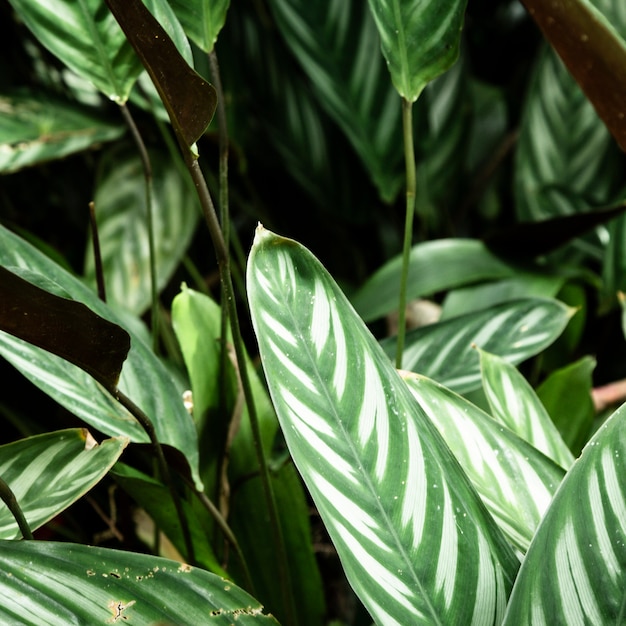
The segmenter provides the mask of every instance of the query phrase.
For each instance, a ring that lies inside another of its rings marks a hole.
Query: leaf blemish
[[[136,603],[136,601],[132,600],[126,603],[119,601],[111,600],[107,606],[113,613],[112,617],[106,623],[115,623],[120,620],[127,621],[129,616],[123,614],[127,609]]]

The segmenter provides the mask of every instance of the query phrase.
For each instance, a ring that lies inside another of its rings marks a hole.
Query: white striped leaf
[[[501,358],[479,349],[484,390],[490,405],[493,417],[567,470],[574,461],[574,457],[533,389],[519,371]]]
[[[81,497],[103,478],[120,456],[128,443],[128,438],[120,437],[104,440],[99,446],[86,429],[70,429],[30,437],[0,447],[0,476],[12,490],[31,529],[35,530],[53,518]],[[22,536],[14,517],[4,503],[0,503],[0,539],[16,539]]]
[[[528,624],[535,626],[551,626],[555,624],[623,624],[626,614],[626,407],[624,404],[596,433],[565,477],[537,531],[518,576],[504,622],[505,626]]]
[[[540,521],[565,473],[561,468],[507,428],[503,427],[490,416],[465,399],[439,384],[425,377],[406,372],[402,375],[416,400],[436,426],[473,484],[488,509],[514,547],[523,553],[527,550]]]
[[[559,301],[551,299],[530,298],[522,300],[503,303],[489,308],[411,330],[407,333],[402,365],[403,369],[413,371],[429,377],[459,393],[465,393],[479,387],[481,379],[480,362],[473,345],[501,356],[509,362],[519,363],[548,347],[563,331],[574,311]],[[395,354],[396,338],[381,340],[382,347],[392,359]]]
[[[63,626],[82,624],[154,625],[183,624],[227,626],[235,623],[240,626],[277,625],[276,619],[265,613],[261,604],[233,583],[199,568],[156,556],[75,544],[40,541],[1,541],[0,549],[0,624]]]
[[[508,591],[520,563],[437,431],[329,274],[308,251],[294,241],[276,236],[259,225],[248,264],[247,284],[252,317],[269,388],[287,444],[342,560],[347,578],[373,617],[379,624],[498,624],[502,618]]]
[[[381,39],[381,48],[388,65],[394,86],[402,97],[411,102],[415,101],[428,83],[448,69],[458,58],[461,29],[467,0],[368,0],[377,25]]]

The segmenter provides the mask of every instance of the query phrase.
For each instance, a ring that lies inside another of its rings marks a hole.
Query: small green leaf
[[[119,138],[124,132],[124,125],[112,123],[97,115],[91,110],[71,102],[38,93],[36,97],[26,94],[13,95],[0,97],[0,108],[3,113],[0,117],[0,173],[10,173],[26,167],[61,158]]]
[[[429,379],[415,374],[403,373],[403,377],[416,400],[436,426],[481,497],[487,508],[514,546],[524,554],[527,550],[540,521],[565,473],[563,469],[548,459],[529,444],[462,397]]]
[[[567,624],[619,624],[624,622],[626,578],[626,492],[624,478],[626,474],[626,406],[623,406],[603,425],[587,445],[564,479],[539,527],[521,568],[508,605],[504,626]]]
[[[218,34],[224,25],[228,8],[231,0],[171,0],[171,5],[189,38],[201,49],[207,53],[212,51],[217,40]]]
[[[0,475],[12,490],[32,530],[37,529],[60,513],[81,497],[103,478],[120,456],[128,443],[128,439],[123,437],[108,439],[98,445],[86,429],[71,429],[34,436],[8,444],[0,446]],[[15,539],[21,537],[16,522],[5,505],[0,503],[0,539]]]
[[[348,579],[376,622],[389,624],[499,622],[519,562],[436,429],[419,406],[375,340],[327,272],[310,253],[294,241],[278,237],[259,226],[249,260],[247,280],[252,319],[269,388],[289,449],[340,556]]]
[[[483,387],[491,408],[493,417],[566,469],[572,465],[575,459],[531,386],[516,368],[499,357],[479,349],[481,367],[483,378]]]
[[[71,624],[212,624],[227,626],[233,623],[252,626],[278,624],[271,615],[265,615],[262,607],[255,599],[232,583],[204,570],[174,561],[154,556],[75,544],[38,541],[1,541],[0,546],[0,591],[4,600],[0,606],[0,622],[60,626]]]
[[[509,362],[518,363],[540,352],[553,342],[562,332],[572,315],[572,310],[556,300],[542,299],[537,298],[508,302],[479,311],[415,329],[407,333],[402,368],[430,377],[460,393],[465,393],[480,386],[481,377],[479,360],[473,347],[474,343],[486,351],[500,355]],[[391,359],[395,353],[395,338],[389,338],[380,343]]]
[[[461,32],[467,0],[369,0],[369,5],[375,19],[381,39],[381,48],[388,65],[395,88],[402,97],[411,102],[415,101],[428,83],[448,69],[458,58]]]

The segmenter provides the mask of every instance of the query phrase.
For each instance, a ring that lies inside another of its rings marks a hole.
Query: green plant
[[[3,620],[18,623],[324,623],[330,586],[311,534],[329,535],[351,587],[367,611],[332,615],[355,624],[458,624],[622,623],[625,613],[624,409],[596,416],[591,399],[593,359],[586,355],[589,330],[620,314],[616,294],[624,288],[623,163],[589,101],[595,104],[619,143],[624,125],[603,102],[624,77],[626,15],[618,2],[564,1],[565,34],[551,31],[550,12],[529,0],[526,4],[586,91],[585,98],[553,52],[541,45],[530,77],[511,174],[507,176],[501,157],[511,146],[504,92],[478,81],[460,33],[466,9],[480,22],[481,4],[457,0],[330,1],[272,0],[250,7],[212,1],[176,2],[99,0],[76,2],[11,0],[12,8],[36,38],[27,45],[34,84],[2,96],[0,168],[4,174],[113,142],[98,158],[93,209],[96,221],[81,280],[37,236],[0,227],[0,337],[0,354],[32,383],[92,430],[52,427],[18,405],[0,405],[6,424],[23,437],[0,447],[0,576]],[[318,247],[342,274],[345,291],[305,246],[258,226],[245,273],[239,239],[256,219],[297,231],[305,213],[307,236],[321,225]],[[97,546],[71,522],[71,510],[88,491],[118,549]],[[405,331],[405,302],[426,297],[437,299],[443,316],[434,324]],[[385,337],[378,320],[399,308],[398,337]],[[609,58],[607,74],[589,83],[581,66]],[[209,264],[199,225],[202,216],[211,235],[216,264]],[[14,541],[37,530],[53,532],[55,541]],[[280,210],[283,195],[302,204],[296,218]],[[584,24],[589,57],[570,43]],[[115,103],[132,139],[102,99],[102,94]],[[381,235],[366,241],[356,235],[360,224]],[[251,330],[257,338],[263,375],[255,364]],[[116,517],[114,492],[130,503]],[[337,261],[325,244],[342,242]],[[626,361],[615,356],[608,380]],[[249,304],[253,328],[247,325],[242,304]],[[511,189],[517,215],[506,209]],[[269,160],[282,163],[277,179]],[[215,269],[216,286],[204,280]]]

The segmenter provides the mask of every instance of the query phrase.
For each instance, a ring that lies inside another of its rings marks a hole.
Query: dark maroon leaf
[[[522,0],[544,35],[559,55],[594,107],[622,150],[626,151],[626,46],[624,42],[603,17],[590,3],[578,0]]]
[[[151,77],[167,111],[174,129],[179,139],[186,147],[190,147],[202,136],[213,116],[216,108],[217,100],[215,89],[190,67],[178,51],[170,38],[158,22],[140,0],[106,0],[108,6]]]
[[[97,315],[84,304],[55,295],[32,284],[5,268],[0,266],[0,329],[27,342],[63,358],[84,370],[111,392],[116,389],[123,363],[130,348],[130,338],[127,332],[117,325]]]

